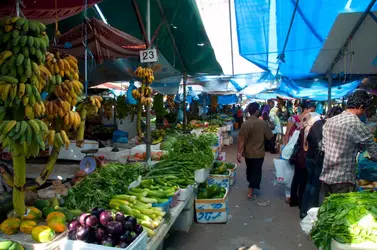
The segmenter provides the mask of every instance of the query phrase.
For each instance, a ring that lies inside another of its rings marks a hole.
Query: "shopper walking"
[[[347,109],[341,114],[327,120],[323,128],[323,148],[325,153],[322,173],[320,178],[324,195],[326,197],[333,193],[345,193],[354,191],[356,186],[356,156],[361,147],[364,147],[372,157],[377,157],[377,145],[373,140],[373,136],[365,125],[360,120],[364,115],[371,102],[371,96],[364,90],[357,90],[348,98],[347,105]]]
[[[278,109],[277,107],[273,107],[270,111],[270,115],[269,117],[271,122],[273,123],[274,127],[272,130],[273,136],[271,140],[270,147],[270,151],[272,154],[276,154],[277,150],[276,149],[276,142],[278,138],[280,138],[281,133],[282,135],[282,129],[280,119],[278,116]]]
[[[320,119],[320,115],[314,112],[310,112],[305,115],[302,120],[301,124],[301,128],[298,140],[293,154],[290,160],[290,163],[295,165],[295,173],[292,182],[291,186],[290,207],[301,206],[307,182],[308,176],[308,172],[306,168],[306,163],[305,161],[306,157],[306,153],[305,146],[306,136],[310,128],[311,124]]]
[[[283,138],[283,145],[286,145],[291,138],[295,131],[301,129],[301,122],[304,116],[310,112],[314,112],[315,108],[315,107],[312,103],[308,102],[304,102],[302,105],[303,112],[297,115],[296,114],[291,116],[288,120],[286,132]],[[291,193],[290,189],[286,187],[285,189],[285,193],[286,199],[284,200],[288,203],[290,203],[291,197],[290,198]]]
[[[237,120],[239,124],[240,128],[242,126],[243,122],[243,113],[242,109],[240,105],[238,105],[237,114]]]
[[[247,180],[249,183],[248,198],[255,198],[254,191],[256,189],[260,190],[260,186],[262,175],[262,167],[264,160],[265,152],[264,147],[264,143],[265,139],[269,140],[273,136],[271,131],[266,122],[257,118],[259,107],[259,103],[251,103],[248,107],[248,112],[250,113],[250,117],[242,126],[239,133],[238,138],[238,148],[237,159],[240,164],[241,158],[244,157],[247,169],[246,172]]]
[[[323,127],[326,121],[325,119],[321,119],[316,122],[314,118],[308,123],[311,127],[304,143],[304,150],[307,150],[306,157],[306,168],[308,172],[308,178],[306,187],[302,203],[300,207],[300,217],[302,218],[307,215],[307,211],[314,207],[319,207],[320,183],[319,177],[320,177],[322,171],[324,154],[322,150],[322,137]],[[342,108],[338,107],[332,108],[327,117],[328,119],[337,115],[341,114],[343,112]],[[314,122],[313,126],[311,124]]]

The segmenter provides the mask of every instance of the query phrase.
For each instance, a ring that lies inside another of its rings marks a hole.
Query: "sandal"
[[[256,195],[254,195],[254,190],[251,188],[248,189],[248,193],[247,197],[250,199],[255,199]]]

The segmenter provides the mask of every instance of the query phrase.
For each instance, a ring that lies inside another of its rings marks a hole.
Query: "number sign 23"
[[[156,49],[151,49],[147,50],[144,50],[140,51],[140,59],[141,63],[145,63],[156,62],[158,61],[157,53]]]

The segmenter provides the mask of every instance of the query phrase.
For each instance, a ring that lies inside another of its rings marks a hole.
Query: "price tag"
[[[146,50],[140,51],[140,59],[141,63],[145,63],[156,62],[158,61],[158,58],[156,49],[150,49]]]

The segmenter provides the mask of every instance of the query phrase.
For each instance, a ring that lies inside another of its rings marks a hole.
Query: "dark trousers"
[[[301,204],[305,190],[308,176],[307,178],[308,173],[306,168],[300,168],[296,166],[295,167],[295,173],[292,181],[291,188],[291,196],[290,205],[292,206],[296,206]]]
[[[324,199],[332,194],[347,193],[355,191],[355,185],[351,183],[345,183],[333,184],[329,184],[322,182],[322,191],[324,195]]]
[[[319,160],[319,161],[309,157],[306,157],[306,166],[308,174],[308,177],[304,195],[303,198],[300,208],[300,211],[301,217],[306,216],[308,210],[309,210],[314,207],[319,207],[319,197],[320,193],[321,185],[319,178],[321,174],[323,165],[323,161]]]
[[[256,159],[245,158],[246,166],[247,166],[246,173],[247,180],[249,183],[249,188],[260,189],[260,185],[262,177],[262,168],[264,160],[264,158],[260,158]]]
[[[277,134],[274,134],[270,141],[270,153],[275,154],[276,152],[276,144]]]

